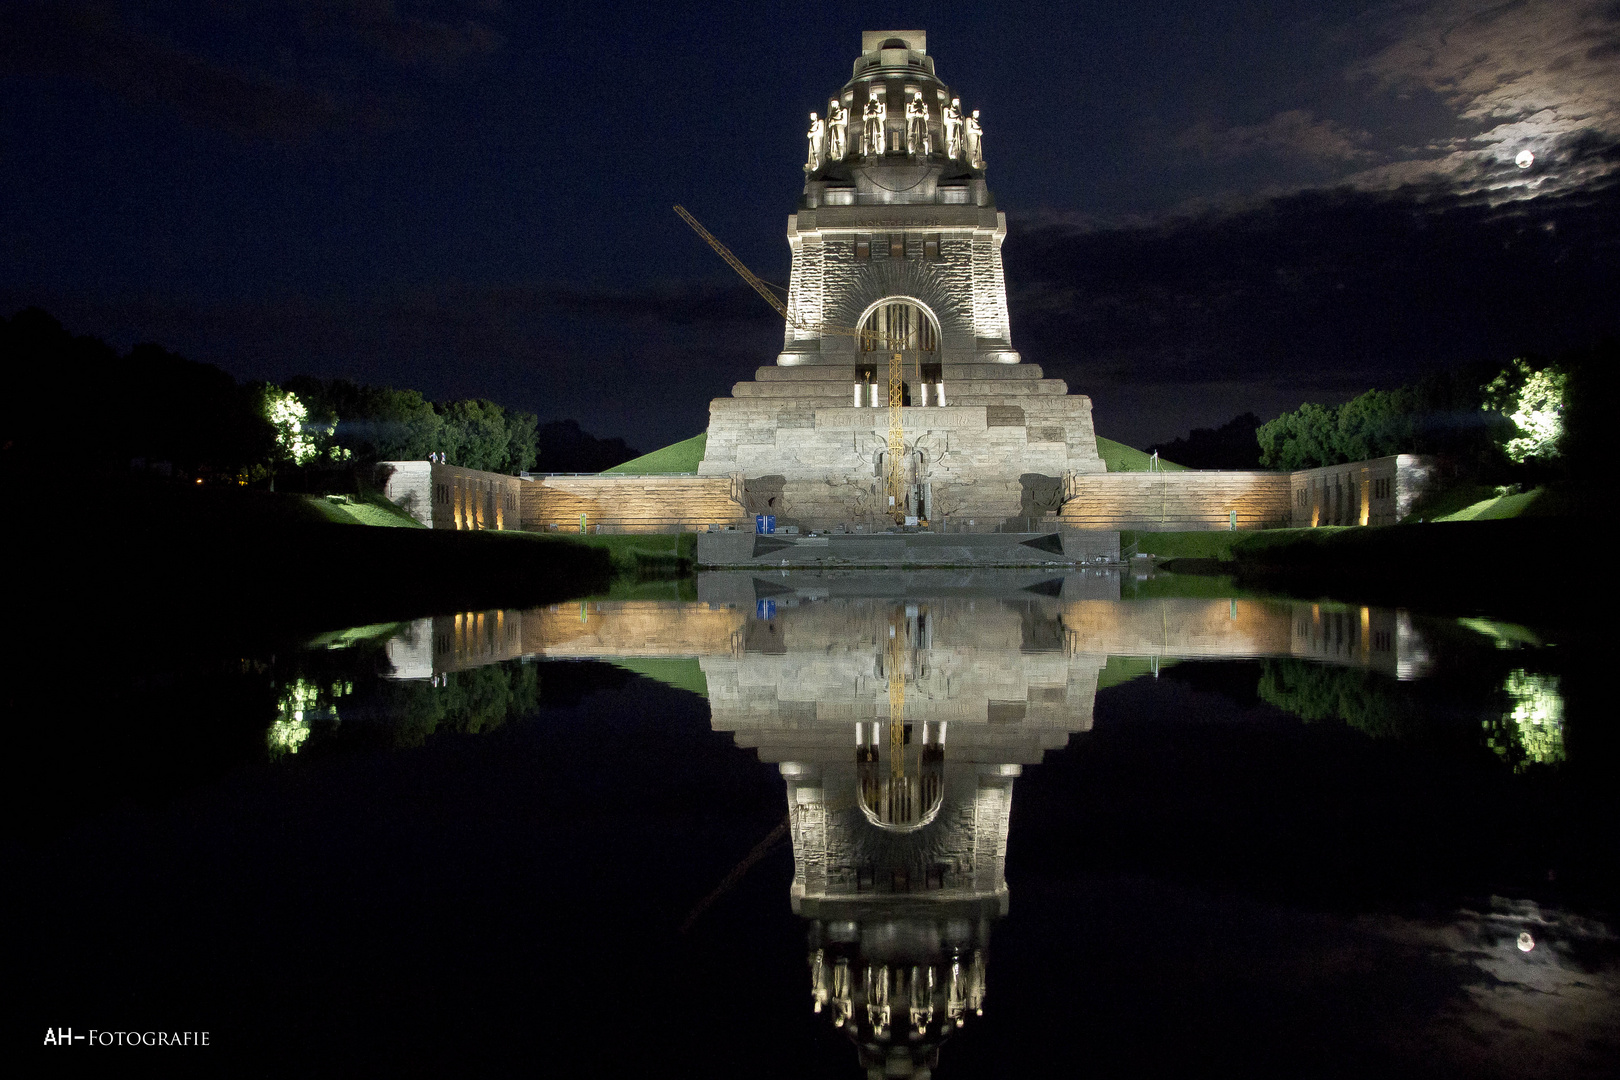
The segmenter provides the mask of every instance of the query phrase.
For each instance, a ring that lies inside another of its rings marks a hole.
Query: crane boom
[[[802,329],[811,329],[802,324],[760,278],[755,275],[721,242],[715,237],[682,206],[676,205],[673,210],[708,243],[710,247],[783,317],[792,326]]]
[[[862,346],[874,347],[881,337],[876,331],[831,324],[809,324],[798,318],[767,285],[681,205],[674,205],[673,210],[793,328],[807,332],[854,337]],[[898,522],[905,518],[903,451],[903,358],[893,339],[883,341],[891,352],[888,374],[888,418],[886,486],[889,499],[889,512]]]

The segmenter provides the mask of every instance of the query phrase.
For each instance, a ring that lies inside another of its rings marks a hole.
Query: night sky
[[[1553,353],[1620,332],[1620,2],[845,4],[676,6],[383,0],[242,0],[208,5],[149,3],[6,3],[0,20],[0,314],[35,305],[120,347],[151,340],[251,379],[306,373],[418,388],[433,398],[482,396],[650,449],[703,430],[710,400],[776,357],[782,324],[669,209],[682,202],[766,279],[787,283],[786,221],[802,188],[806,116],[847,80],[864,29],[924,28],[941,78],[983,116],[989,183],[1011,226],[1005,250],[1014,347],[1094,402],[1098,433],[1141,445],[1253,410],[1264,418],[1308,400],[1335,401],[1459,362]]]

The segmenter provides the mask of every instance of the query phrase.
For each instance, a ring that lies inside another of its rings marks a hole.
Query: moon
[[[1527,149],[1519,152],[1514,160],[1517,166],[1522,169],[1529,168],[1533,163],[1535,159],[1534,153]]]

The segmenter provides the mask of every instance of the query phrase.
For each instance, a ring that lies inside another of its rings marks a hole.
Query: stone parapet
[[[390,470],[384,485],[384,495],[419,522],[432,528],[458,530],[519,529],[520,494],[525,482],[519,477],[421,460],[380,462]]]
[[[1396,455],[1340,465],[1297,471],[1291,474],[1292,505],[1290,522],[1296,527],[1315,527],[1321,525],[1393,525],[1408,516],[1427,485],[1433,470],[1433,459],[1412,455]]]
[[[578,531],[582,515],[587,529],[604,532],[674,532],[699,530],[718,525],[752,529],[752,520],[740,503],[741,485],[730,477],[605,475],[573,476],[538,476],[523,485],[521,495],[521,527],[531,531],[561,530]]]
[[[1195,531],[1233,528],[1246,529],[1286,526],[1291,522],[1291,478],[1289,473],[1188,471],[1075,474],[1066,479],[1061,518],[1063,525],[1083,529],[1136,529],[1158,531]]]

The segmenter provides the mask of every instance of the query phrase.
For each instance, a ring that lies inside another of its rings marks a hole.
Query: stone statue
[[[825,145],[826,139],[825,122],[818,118],[817,114],[813,112],[809,114],[811,123],[808,132],[808,161],[805,167],[806,171],[812,172],[819,168],[825,155]]]
[[[886,106],[880,97],[873,97],[868,100],[863,113],[864,126],[862,152],[864,156],[882,156],[885,152],[885,138]]]
[[[974,168],[982,168],[984,164],[982,149],[982,127],[979,119],[980,111],[975,109],[965,121],[965,146],[967,157],[967,163]]]
[[[931,152],[931,142],[928,124],[928,110],[920,91],[906,104],[907,132],[907,150],[909,155],[927,157]]]
[[[841,161],[847,155],[847,134],[848,112],[837,99],[829,99],[827,122],[829,138],[827,152],[828,161]]]
[[[962,152],[962,143],[963,121],[959,98],[953,98],[949,106],[943,113],[942,120],[947,157],[952,160],[959,160]]]

